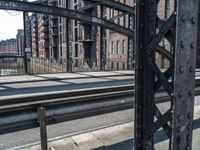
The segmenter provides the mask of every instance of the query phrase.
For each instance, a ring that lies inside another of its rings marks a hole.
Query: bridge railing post
[[[41,150],[48,150],[47,137],[46,121],[46,116],[45,109],[44,107],[39,107],[38,110],[38,120],[40,127],[40,131],[41,145]]]
[[[24,59],[25,63],[25,73],[29,75],[32,74],[31,61],[31,53],[30,48],[25,48],[25,61]]]

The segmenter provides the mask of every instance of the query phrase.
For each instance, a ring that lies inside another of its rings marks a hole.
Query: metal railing
[[[96,59],[71,59],[73,60],[62,59],[56,60],[58,61],[51,59],[52,60],[47,60],[41,59],[31,58],[31,73],[35,74],[48,73],[60,73],[67,72],[67,66],[71,66],[72,68],[72,72],[83,72],[102,71],[107,71],[124,70],[128,70],[127,61],[126,59],[104,59],[100,60]],[[102,64],[106,64],[105,65],[103,68]]]
[[[0,57],[0,76],[16,75],[21,75],[25,74],[24,63],[24,56],[11,57],[7,56],[9,57]]]
[[[69,72],[67,67],[71,67],[71,71],[74,72],[85,72],[106,71],[128,70],[128,64],[126,59],[81,59],[77,58],[68,60],[66,59],[60,59],[56,60],[52,59],[47,59],[29,58],[30,62],[27,67],[29,71],[30,70],[28,74],[37,74],[58,73],[64,73]],[[0,57],[0,76],[15,75],[24,75],[25,73],[25,64],[24,60],[25,60],[24,56],[18,56],[14,57]]]
[[[113,112],[129,109],[132,109],[134,106],[134,85],[127,85],[125,86],[121,86],[106,88],[101,88],[72,92],[41,95],[30,97],[23,97],[11,99],[1,99],[0,104],[0,134],[4,134],[12,132],[38,127],[40,127],[41,145],[47,145],[46,125],[48,125],[71,120],[92,116]],[[170,97],[166,93],[161,90],[160,92],[156,94],[156,99],[155,103],[160,103],[169,101]],[[199,95],[200,93],[199,87],[196,87],[195,91],[195,95]]]

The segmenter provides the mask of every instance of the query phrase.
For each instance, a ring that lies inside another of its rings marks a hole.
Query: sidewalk
[[[11,97],[22,96],[27,96],[37,94],[46,94],[58,92],[65,92],[84,89],[99,88],[124,85],[130,84],[134,84],[134,78],[133,71],[113,71],[111,72],[88,72],[70,73],[54,74],[32,75],[14,76],[0,77],[0,99],[11,98]]]
[[[134,75],[134,71],[130,70],[128,71],[120,71],[96,72],[84,72],[68,73],[64,73],[46,74],[42,74],[28,75],[10,76],[0,76],[0,84],[20,83],[27,82],[34,82],[51,80],[52,81],[68,79],[73,79],[88,78],[95,77],[93,78],[115,76]]]

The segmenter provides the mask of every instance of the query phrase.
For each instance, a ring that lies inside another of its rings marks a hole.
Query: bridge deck
[[[134,82],[134,75],[133,77],[134,72],[132,71],[114,71],[110,72],[87,72],[73,73],[53,74],[35,75],[27,76],[29,75],[17,76],[1,77],[0,80],[0,93],[1,91],[0,99],[7,97],[12,97],[17,96],[39,94],[55,92],[64,91],[68,91],[86,89],[91,88],[104,87],[115,86],[133,84]]]

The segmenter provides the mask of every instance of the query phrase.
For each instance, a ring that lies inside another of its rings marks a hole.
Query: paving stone
[[[71,138],[66,138],[68,139],[64,139],[56,141],[50,142],[48,146],[49,146],[49,150],[80,150],[75,143]]]
[[[72,138],[80,149],[83,150],[91,150],[97,148],[104,147],[104,146],[103,142],[98,139],[95,135],[90,132],[89,133],[81,134],[82,135],[73,136]]]
[[[36,146],[32,146],[27,148],[19,149],[20,150],[41,150],[41,146],[39,145],[34,145]]]
[[[121,125],[108,128],[100,130],[95,131],[91,132],[102,141],[106,146],[114,144],[125,141],[132,138],[133,136],[133,123],[131,123],[133,122]]]

